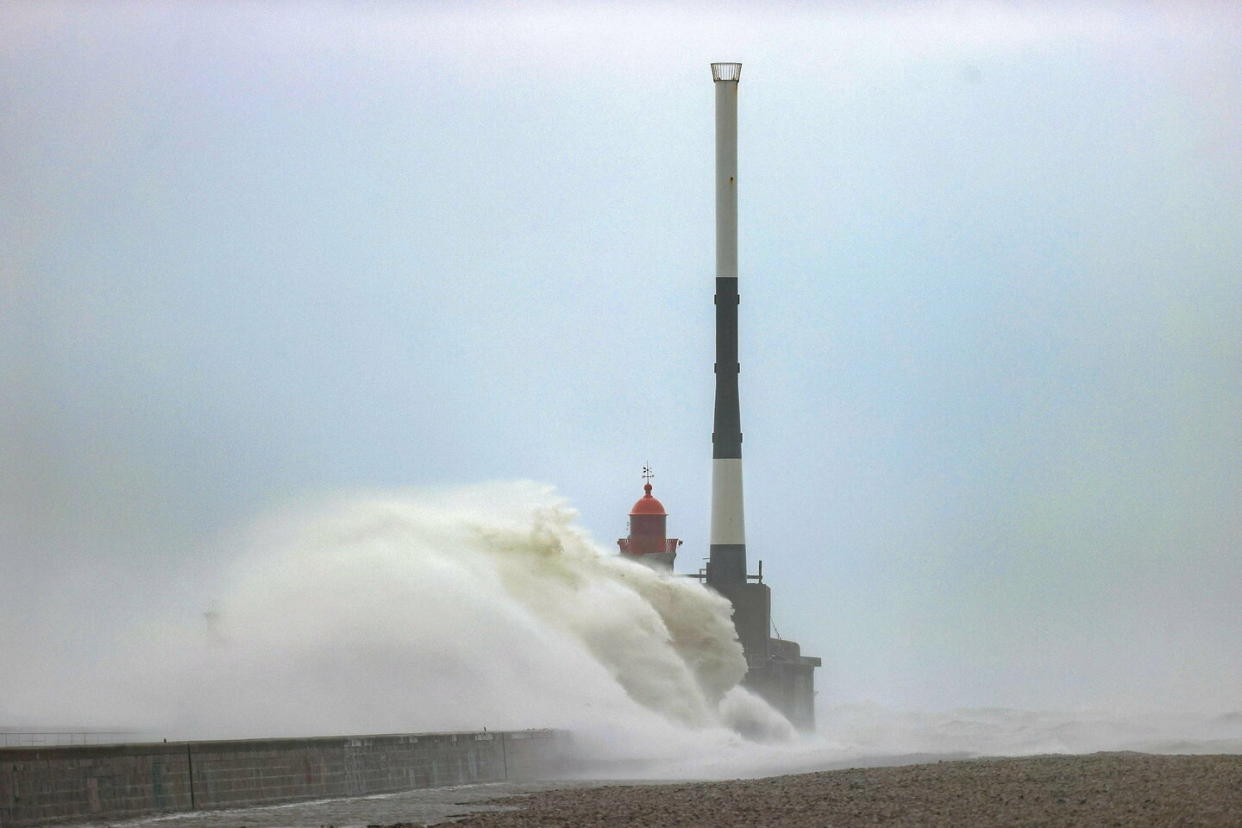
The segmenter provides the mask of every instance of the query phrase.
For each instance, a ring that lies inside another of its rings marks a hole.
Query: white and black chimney
[[[710,548],[707,580],[714,585],[744,584],[747,580],[739,394],[738,320],[737,185],[737,100],[741,63],[711,63],[715,93],[716,203],[716,268],[715,291],[716,344]]]

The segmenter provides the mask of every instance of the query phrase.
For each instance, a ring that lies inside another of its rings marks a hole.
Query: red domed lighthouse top
[[[666,537],[667,514],[661,502],[653,497],[650,481],[653,475],[648,464],[643,467],[644,489],[645,494],[635,503],[630,512],[629,537],[618,539],[619,549],[623,555],[658,569],[672,570],[680,540]]]
[[[665,515],[667,514],[661,502],[652,495],[652,486],[649,482],[644,485],[645,495],[638,500],[631,509],[630,515]]]

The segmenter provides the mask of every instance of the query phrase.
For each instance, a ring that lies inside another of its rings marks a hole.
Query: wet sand
[[[470,815],[454,824],[484,828],[520,826],[698,826],[848,826],[876,824],[894,826],[1116,825],[1121,826],[1242,826],[1242,755],[1175,756],[1128,753],[1098,753],[1094,755],[962,760],[893,767],[870,767],[747,780],[656,785],[627,785],[551,790],[496,800],[517,810]]]

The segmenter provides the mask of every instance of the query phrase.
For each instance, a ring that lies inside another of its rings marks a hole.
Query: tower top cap
[[[740,82],[741,63],[725,62],[711,64],[713,80],[715,82],[729,81],[736,82]]]

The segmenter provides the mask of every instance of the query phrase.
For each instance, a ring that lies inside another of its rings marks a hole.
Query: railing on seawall
[[[0,728],[0,747],[62,746],[73,745],[110,744],[120,742],[132,742],[140,738],[140,734],[134,731],[111,730],[69,729],[34,729]]]

